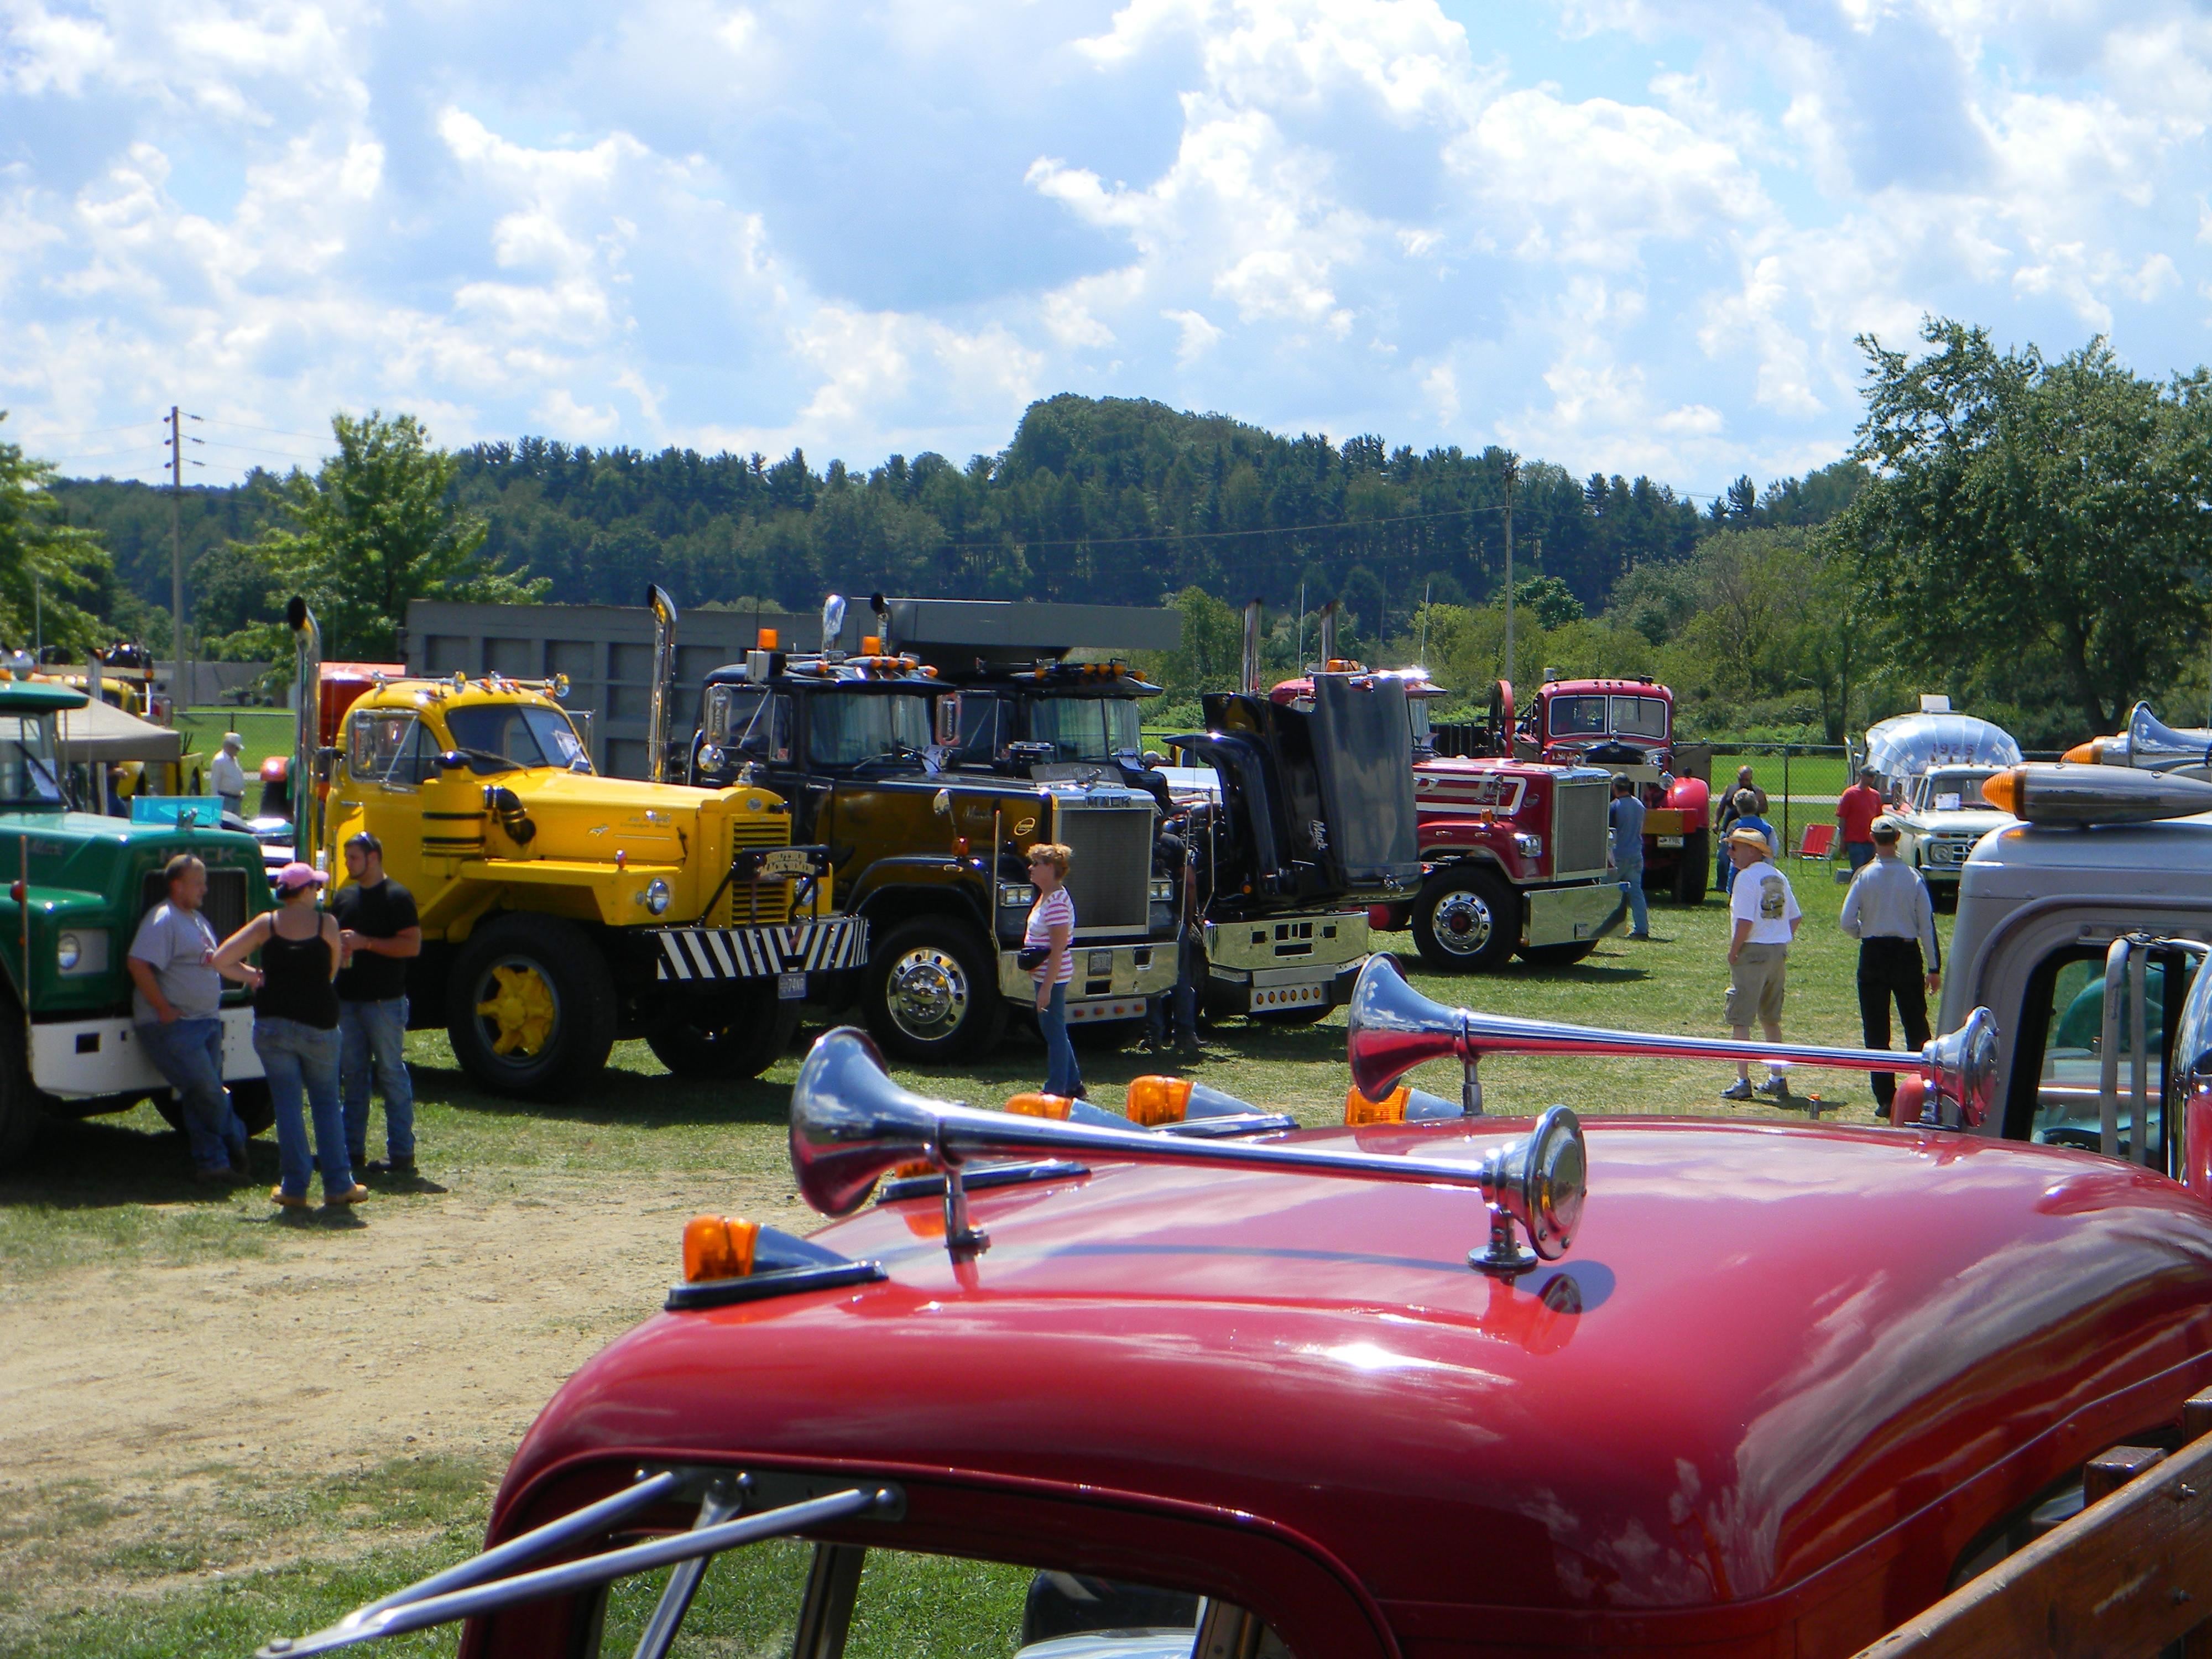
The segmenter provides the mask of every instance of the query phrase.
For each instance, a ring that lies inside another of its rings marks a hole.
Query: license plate
[[[1680,836],[1661,836],[1656,838],[1656,844],[1662,848],[1681,848],[1685,843],[1685,837]]]
[[[760,873],[764,877],[804,877],[811,872],[812,866],[811,854],[807,849],[795,848],[768,849],[761,854]]]
[[[804,971],[781,973],[778,976],[778,998],[783,1000],[804,1000],[806,989],[806,975]]]

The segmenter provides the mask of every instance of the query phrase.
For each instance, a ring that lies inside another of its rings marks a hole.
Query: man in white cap
[[[1731,939],[1728,953],[1731,979],[1726,994],[1726,1015],[1736,1041],[1746,1041],[1755,1021],[1768,1042],[1782,1042],[1781,1017],[1786,988],[1786,955],[1802,915],[1787,877],[1771,862],[1772,848],[1762,830],[1740,826],[1729,832],[1725,844],[1735,873],[1730,893]],[[1747,1064],[1739,1062],[1735,1080],[1720,1097],[1736,1103],[1754,1098]],[[1779,1100],[1787,1097],[1786,1067],[1771,1065],[1767,1081],[1755,1091]]]
[[[219,798],[224,813],[242,817],[246,778],[239,757],[243,747],[242,735],[233,731],[223,735],[219,750],[210,764],[209,775],[213,793]]]

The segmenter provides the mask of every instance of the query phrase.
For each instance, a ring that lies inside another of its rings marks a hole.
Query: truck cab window
[[[1030,736],[1033,740],[1054,744],[1056,761],[1106,762],[1117,754],[1141,750],[1140,716],[1135,702],[1124,698],[1056,697],[1038,700],[1030,705]]]
[[[351,717],[348,766],[356,781],[388,786],[411,787],[422,781],[421,767],[435,758],[414,714],[384,710],[366,710]]]
[[[471,770],[482,775],[517,769],[556,768],[587,773],[592,769],[587,752],[564,715],[553,709],[531,705],[481,704],[447,710],[447,723],[456,747],[466,757]]]
[[[1555,698],[1549,705],[1548,726],[1551,736],[1601,735],[1607,731],[1607,699],[1601,695]]]
[[[955,763],[988,766],[993,763],[1007,738],[1003,730],[1002,702],[996,695],[987,691],[970,690],[962,693],[959,706],[960,729],[954,757]]]
[[[2101,1145],[2100,1086],[2105,988],[2104,953],[2100,948],[2057,951],[2039,968],[2030,981],[2014,1069],[2014,1113],[2007,1129],[2039,1143],[2097,1150]],[[2191,963],[2164,956],[2154,959],[2147,968],[2145,1005],[2147,1124],[2154,1167],[2162,1162],[2163,1136],[2160,1101],[2168,1031],[2185,995]],[[2136,1041],[2130,997],[2124,986],[2119,1009],[2118,1133],[2121,1156],[2143,1162],[2133,1120],[2133,1060]]]
[[[1620,734],[1663,739],[1668,734],[1668,705],[1662,698],[1640,696],[1620,696],[1613,699],[1613,731]]]
[[[790,757],[790,698],[750,687],[717,686],[709,688],[705,726],[707,741],[753,760],[763,762],[787,762]]]
[[[920,696],[893,694],[815,696],[810,702],[809,759],[813,765],[851,766],[921,756],[933,740],[928,698]]]
[[[64,799],[53,751],[53,732],[51,721],[34,716],[0,716],[0,799],[13,805],[60,805]]]

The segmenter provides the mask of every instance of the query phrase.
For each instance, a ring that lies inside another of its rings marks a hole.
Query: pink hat
[[[326,883],[328,878],[322,872],[305,862],[295,861],[285,864],[273,877],[273,885],[279,893],[289,895],[309,886],[321,886]]]

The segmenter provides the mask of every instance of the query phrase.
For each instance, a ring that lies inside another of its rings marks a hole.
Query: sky
[[[1842,455],[1860,416],[1861,333],[1909,346],[1923,314],[1952,315],[2056,356],[2102,332],[2136,372],[2160,378],[2204,363],[2212,316],[2212,11],[2203,0],[1077,0],[627,1],[0,0],[0,434],[77,476],[164,477],[157,416],[182,405],[196,483],[322,454],[332,411],[411,410],[447,446],[533,434],[596,447],[726,448],[873,466],[890,453],[998,452],[1031,401],[1061,392],[1150,398],[1291,432],[1377,433],[1393,445],[1504,445],[1576,471],[1651,474],[1691,493],[1801,472]]]

